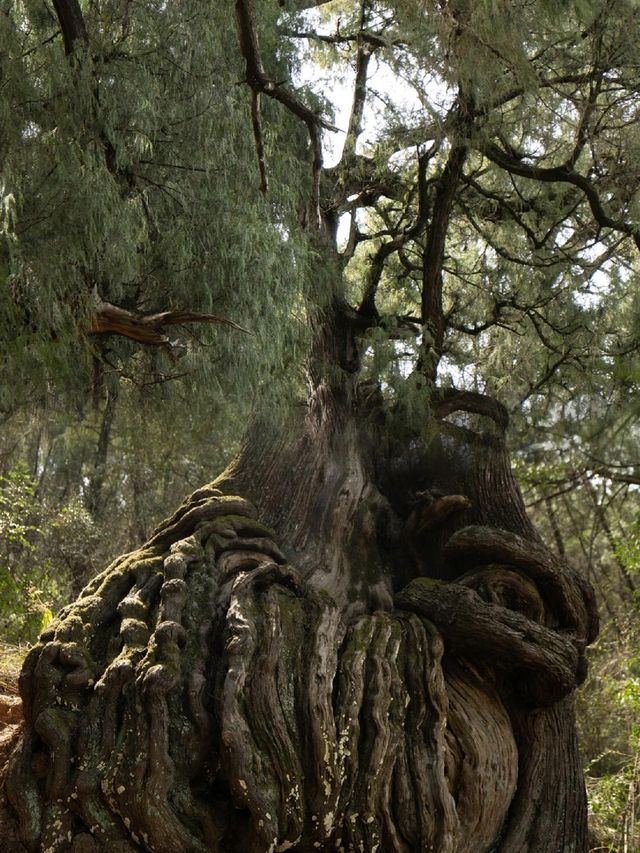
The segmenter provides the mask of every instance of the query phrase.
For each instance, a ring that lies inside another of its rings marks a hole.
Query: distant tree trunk
[[[488,417],[483,432],[444,423],[428,440],[418,435],[397,442],[389,434],[373,393],[360,390],[347,328],[335,314],[315,354],[341,364],[340,382],[329,383],[322,369],[311,372],[312,391],[305,409],[278,430],[255,423],[235,466],[218,480],[194,493],[142,548],[115,561],[51,624],[26,659],[21,679],[26,724],[8,767],[0,836],[29,851],[156,851],[403,851],[538,853],[586,850],[586,809],[570,693],[585,676],[584,647],[597,633],[592,592],[582,578],[550,554],[527,519],[499,428]],[[499,412],[486,398],[461,395],[456,408]]]
[[[115,415],[118,395],[117,390],[111,389],[106,392],[105,404],[100,422],[100,426],[93,464],[93,468],[88,479],[86,494],[86,501],[87,509],[94,518],[98,518],[104,510],[104,485],[107,473],[107,461],[113,423]]]

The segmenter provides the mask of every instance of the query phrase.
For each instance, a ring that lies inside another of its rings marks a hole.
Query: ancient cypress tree
[[[544,393],[549,378],[589,372],[589,351],[614,359],[623,346],[584,294],[613,258],[633,269],[639,238],[635,223],[637,80],[634,9],[622,0],[588,4],[413,2],[317,4],[236,0],[235,15],[191,0],[178,6],[54,2],[55,17],[26,5],[2,22],[13,50],[4,63],[24,110],[6,146],[23,157],[21,199],[5,179],[6,313],[22,330],[9,347],[88,352],[91,365],[132,364],[138,352],[118,345],[177,349],[166,328],[215,324],[213,344],[242,366],[258,358],[279,373],[297,369],[251,341],[290,336],[292,318],[304,312],[310,332],[303,362],[306,395],[285,405],[281,396],[256,411],[234,465],[190,497],[142,546],[105,569],[50,625],[25,661],[20,683],[26,723],[3,774],[2,835],[15,849],[59,851],[486,851],[544,853],[586,850],[586,809],[570,694],[585,676],[585,647],[598,633],[593,593],[587,582],[546,547],[529,521],[510,467],[506,439],[510,405]],[[352,70],[352,105],[344,128],[289,68],[301,54],[332,69],[345,57]],[[48,271],[44,259],[66,237],[55,216],[74,217],[83,238]],[[331,167],[323,164],[323,138],[342,133],[342,155]],[[71,186],[85,189],[88,212],[68,210]],[[471,360],[503,369],[467,378]],[[37,218],[38,196],[51,188],[45,217]],[[508,376],[504,341],[514,334],[525,342],[510,346]],[[71,151],[74,174],[57,177]],[[73,105],[65,114],[55,80]],[[609,271],[611,293],[626,282]],[[502,387],[503,402],[483,392]],[[35,99],[39,119],[25,117]]]

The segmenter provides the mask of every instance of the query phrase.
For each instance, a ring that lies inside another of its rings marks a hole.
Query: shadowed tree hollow
[[[26,5],[2,22],[12,46],[10,72],[24,65],[39,106],[22,90],[12,103],[22,123],[9,141],[27,182],[14,192],[11,171],[5,180],[3,265],[13,289],[3,322],[20,322],[32,349],[89,353],[94,377],[110,368],[124,381],[149,353],[196,366],[205,339],[221,361],[269,360],[261,344],[303,314],[309,337],[285,367],[297,389],[255,411],[234,464],[188,499],[139,549],[116,560],[55,618],[26,658],[19,683],[26,720],[3,772],[0,838],[15,851],[156,851],[436,851],[440,853],[580,853],[587,850],[586,806],[571,694],[586,676],[585,648],[597,636],[597,612],[590,584],[546,546],[527,517],[505,443],[511,417],[563,410],[563,394],[626,352],[625,328],[592,297],[597,285],[623,300],[637,261],[637,15],[623,0],[582,4],[439,2],[237,2],[221,11],[191,0],[179,8],[57,1],[45,20]],[[38,306],[58,233],[56,206],[82,192],[87,205],[106,198],[105,209],[77,221],[70,257],[54,257],[49,310]],[[43,68],[63,88],[69,109],[41,91]],[[331,117],[328,86],[349,93],[350,109]],[[79,163],[59,177],[73,142]]]

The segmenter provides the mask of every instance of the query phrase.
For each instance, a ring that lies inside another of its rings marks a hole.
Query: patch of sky
[[[25,125],[22,131],[22,136],[25,138],[34,138],[40,135],[41,129],[39,125],[32,121],[28,121]]]
[[[362,132],[358,141],[357,153],[370,154],[380,140],[383,132],[393,127],[394,121],[401,121],[403,128],[425,129],[420,142],[427,142],[434,138],[443,115],[455,101],[455,92],[438,77],[411,67],[408,56],[406,66],[401,73],[375,53],[370,59],[367,98],[363,114]],[[352,106],[355,80],[354,52],[351,48],[349,61],[328,68],[311,61],[302,62],[293,83],[297,86],[305,86],[330,101],[333,111],[333,121],[339,132],[323,132],[323,153],[326,167],[330,168],[338,163],[342,154]],[[302,18],[305,30],[325,36],[332,36],[339,32],[340,18],[338,12],[329,15],[326,8],[306,10]],[[394,157],[402,157],[402,150],[394,152]],[[404,150],[416,153],[414,148]]]
[[[580,253],[582,258],[585,262],[585,267],[572,267],[571,274],[577,277],[584,276],[584,283],[573,291],[572,298],[575,304],[582,308],[596,310],[602,305],[604,299],[611,294],[614,285],[613,276],[612,262],[609,258],[610,251],[606,245],[600,242],[595,242]],[[615,272],[615,280],[622,283],[629,281],[633,273],[632,269],[618,262]]]

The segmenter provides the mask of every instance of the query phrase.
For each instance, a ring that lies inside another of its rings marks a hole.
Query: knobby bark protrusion
[[[450,701],[442,663],[443,644],[438,630],[417,616],[402,611],[366,614],[347,627],[331,598],[313,591],[290,566],[248,502],[207,489],[195,494],[138,552],[130,553],[91,583],[75,604],[63,611],[28,657],[21,680],[27,730],[11,764],[6,790],[19,822],[22,841],[27,850],[256,850],[319,847],[327,849],[458,850],[472,824],[488,845],[504,821],[515,786],[516,750],[506,712],[491,682],[480,681],[459,707],[461,686]],[[461,747],[468,739],[475,730],[478,764],[496,769],[501,782],[485,800],[483,818],[469,806],[459,814],[455,801],[477,802],[483,779],[465,770]],[[485,729],[487,707],[491,708],[492,736]]]

